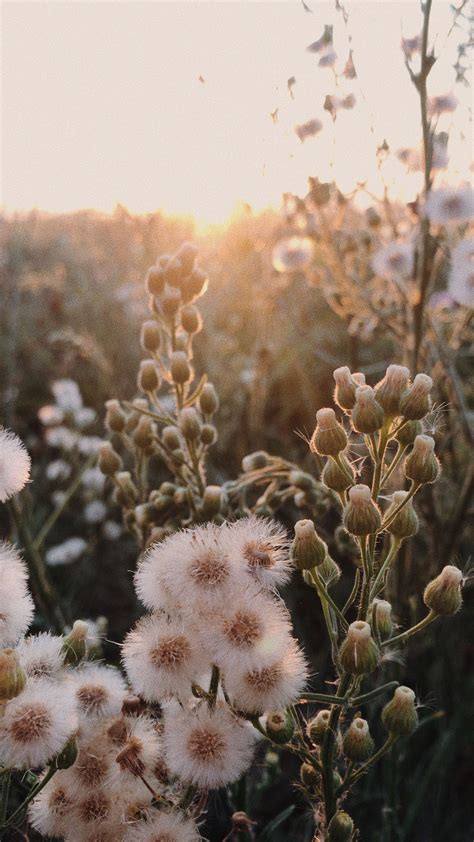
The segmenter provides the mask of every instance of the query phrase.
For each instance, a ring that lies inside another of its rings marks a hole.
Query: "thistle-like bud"
[[[169,481],[164,481],[159,488],[159,492],[163,495],[169,496],[173,496],[176,490],[176,485]]]
[[[348,411],[352,409],[355,403],[357,385],[350,371],[349,367],[343,366],[334,370],[333,375],[336,384],[334,394],[334,401],[343,410]]]
[[[415,510],[411,498],[403,507],[386,529],[386,530],[399,539],[403,539],[411,536],[417,533],[419,525],[419,520]],[[408,492],[401,490],[395,491],[392,495],[392,501],[385,514],[385,519],[388,521],[393,513],[407,497]]]
[[[402,447],[406,447],[412,444],[417,436],[423,433],[423,428],[420,421],[408,421],[400,428],[395,437]]]
[[[384,420],[384,412],[380,404],[375,398],[375,393],[371,386],[366,385],[356,388],[356,400],[352,410],[351,419],[352,425],[355,431],[364,434],[370,434],[375,432],[383,426]]]
[[[358,620],[350,624],[348,629],[346,638],[342,644],[339,651],[339,656],[342,667],[347,672],[354,675],[362,675],[366,673],[371,673],[377,666],[379,662],[379,651],[377,646],[372,637],[370,626],[366,621]]]
[[[181,325],[186,332],[190,334],[195,334],[202,329],[202,319],[198,309],[192,304],[186,304],[181,311]]]
[[[365,761],[372,755],[374,748],[374,742],[370,734],[368,722],[360,717],[356,717],[352,722],[345,734],[343,740],[343,751],[347,758],[353,762],[360,763]]]
[[[318,535],[312,520],[305,519],[298,521],[295,525],[295,536],[291,546],[291,558],[296,567],[300,570],[309,570],[321,564],[325,560],[327,553],[327,545]]]
[[[207,416],[213,416],[219,407],[219,400],[215,388],[212,383],[206,383],[203,387],[199,399],[199,406],[202,413]]]
[[[463,574],[458,568],[452,565],[449,565],[444,567],[440,574],[426,586],[423,596],[424,603],[429,609],[437,614],[444,615],[451,615],[457,613],[462,606],[462,586]]]
[[[181,292],[182,298],[185,303],[191,302],[204,293],[207,286],[207,274],[202,270],[195,267],[188,277],[184,278],[181,287]]]
[[[23,689],[26,683],[26,674],[20,663],[17,651],[11,647],[0,650],[0,704],[18,696]]]
[[[177,251],[175,256],[180,262],[182,268],[182,272],[185,277],[192,272],[198,252],[197,246],[190,242],[184,242]]]
[[[305,786],[309,788],[313,787],[317,785],[320,779],[320,775],[311,763],[305,762],[300,766],[300,777],[302,782]]]
[[[434,448],[435,444],[434,439],[426,435],[419,435],[415,438],[412,450],[405,459],[404,468],[406,477],[420,484],[427,484],[435,482],[439,474],[440,468],[439,462],[434,452]]]
[[[357,386],[361,386],[365,385],[366,381],[365,373],[361,372],[354,372],[352,375],[353,379],[355,382]]]
[[[181,283],[183,275],[183,268],[179,259],[176,256],[169,259],[164,267],[164,274],[166,283],[173,287],[179,287]]]
[[[159,295],[163,292],[165,284],[165,275],[162,267],[158,266],[153,266],[148,269],[145,282],[147,291],[151,295]]]
[[[257,470],[267,466],[270,461],[269,455],[264,451],[257,451],[245,456],[242,460],[242,470],[246,473]]]
[[[152,445],[155,431],[155,427],[151,419],[146,416],[142,416],[133,434],[133,443],[139,448],[144,450],[148,448]]]
[[[418,717],[415,704],[415,693],[409,688],[405,686],[401,686],[395,689],[393,698],[384,707],[382,713],[382,721],[388,732],[396,736],[403,736],[408,735],[414,731],[418,723]]]
[[[359,484],[349,488],[349,501],[344,511],[343,518],[344,525],[348,532],[357,536],[361,536],[373,534],[379,531],[381,524],[381,514],[379,509],[372,499],[370,488],[365,485]]]
[[[424,417],[431,409],[431,401],[430,392],[433,386],[432,378],[423,373],[416,375],[412,385],[403,394],[400,401],[400,411],[403,417],[413,420],[418,420]]]
[[[99,453],[98,466],[102,473],[107,476],[112,476],[122,468],[122,459],[109,442],[105,442],[100,448]]]
[[[161,342],[161,330],[156,320],[147,320],[142,323],[140,340],[142,349],[153,353],[159,349]]]
[[[138,499],[138,492],[133,482],[130,472],[126,471],[121,472],[117,473],[116,478],[117,482],[120,487],[120,489],[127,499],[128,500],[134,502]]]
[[[382,641],[391,638],[393,631],[393,623],[391,615],[392,607],[388,601],[380,599],[374,599],[372,607],[372,624],[375,624],[377,628],[379,636]]]
[[[317,745],[322,745],[329,723],[331,713],[329,709],[322,709],[309,721],[306,729],[307,735],[312,742]]]
[[[347,436],[343,426],[337,420],[334,410],[330,408],[319,409],[316,415],[317,424],[310,442],[310,449],[321,455],[332,456],[336,456],[347,447]]]
[[[86,642],[88,631],[88,624],[80,620],[75,621],[71,630],[64,639],[62,650],[65,664],[76,665],[86,656]]]
[[[78,755],[78,747],[76,737],[72,736],[68,741],[60,753],[54,758],[53,763],[58,770],[64,770],[69,768],[74,765]]]
[[[402,394],[408,389],[409,375],[409,371],[406,367],[397,365],[390,365],[387,369],[384,378],[375,386],[375,395],[376,399],[381,406],[388,417],[394,417],[400,414],[400,401]]]
[[[208,423],[202,425],[200,435],[200,439],[203,444],[207,446],[213,445],[217,440],[217,431],[214,425]]]
[[[196,410],[192,407],[189,407],[182,410],[180,414],[179,421],[180,428],[183,435],[186,440],[193,441],[199,438],[201,430],[200,420]]]
[[[208,485],[204,490],[202,507],[204,513],[208,516],[214,516],[220,512],[222,508],[224,500],[224,492],[218,485]]]
[[[137,385],[140,390],[144,392],[154,392],[160,387],[160,379],[157,367],[153,360],[144,360],[140,362],[137,380]]]
[[[289,480],[291,484],[305,491],[310,491],[314,489],[315,484],[315,480],[311,475],[304,472],[300,470],[292,470],[289,475]]]
[[[341,810],[335,813],[328,826],[328,842],[351,842],[354,831],[354,822],[347,812]]]
[[[173,382],[177,384],[183,384],[187,382],[191,379],[192,374],[187,355],[182,351],[176,351],[171,354],[170,361],[170,369]]]
[[[266,731],[270,739],[277,744],[282,745],[288,742],[292,738],[295,731],[295,727],[293,719],[286,710],[276,711],[268,713],[266,720]]]
[[[119,400],[108,400],[105,404],[106,410],[105,425],[110,432],[122,433],[125,428],[126,424],[126,417],[120,406]]]
[[[163,442],[165,446],[171,450],[177,450],[181,445],[181,441],[178,429],[177,427],[170,425],[163,428],[161,436]]]
[[[321,479],[326,486],[332,490],[339,493],[343,492],[353,484],[355,480],[355,472],[353,466],[345,456],[341,452],[340,460],[344,466],[346,472],[339,467],[334,460],[329,459],[326,463],[322,472]],[[352,475],[352,481],[348,478]]]
[[[336,584],[339,580],[341,575],[341,571],[339,567],[329,554],[327,554],[325,560],[318,566],[318,574],[325,584],[326,588],[329,588]]]
[[[159,306],[158,312],[160,311],[169,319],[173,320],[182,303],[180,290],[167,285],[161,295],[155,301]]]

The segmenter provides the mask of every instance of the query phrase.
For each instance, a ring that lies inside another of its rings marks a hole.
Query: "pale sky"
[[[335,176],[345,191],[367,176],[375,188],[373,150],[385,138],[395,148],[416,144],[420,136],[417,98],[407,76],[400,47],[401,32],[410,37],[422,28],[418,0],[344,0],[351,19],[346,30],[332,0],[306,0],[314,14],[305,13],[300,0],[286,2],[242,0],[235,2],[150,2],[106,0],[56,2],[9,0],[2,4],[2,117],[1,199],[6,210],[40,208],[56,212],[92,206],[109,212],[118,201],[136,212],[156,210],[193,214],[202,222],[217,222],[228,216],[237,201],[247,201],[257,209],[279,205],[282,191],[304,192],[307,175],[317,175],[322,180]],[[326,93],[335,93],[333,73],[317,68],[318,58],[304,49],[321,34],[325,23],[335,23],[335,48],[342,68],[348,53],[347,33],[352,33],[355,61],[360,77],[340,90],[355,93],[358,103],[354,111],[340,114],[335,127],[322,107]],[[446,45],[446,34],[452,21],[448,0],[434,0],[431,32],[441,56],[430,77],[431,93],[443,93],[453,88],[456,32]],[[452,129],[450,182],[456,183],[468,176],[471,153],[471,131],[468,119],[471,91],[458,85],[454,89],[461,103],[455,115],[445,116],[439,128]],[[324,121],[323,133],[302,145],[293,132],[294,125],[314,117]],[[400,194],[409,197],[415,183],[394,167],[393,177]],[[286,82],[295,75],[294,100],[289,97]],[[269,113],[278,107],[278,122],[274,126]]]

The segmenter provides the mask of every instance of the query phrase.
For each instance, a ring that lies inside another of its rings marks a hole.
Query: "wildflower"
[[[399,686],[395,691],[392,700],[387,703],[383,709],[382,714],[382,721],[388,731],[392,734],[398,736],[402,736],[410,734],[417,727],[418,721],[418,717],[415,705],[415,693],[409,688],[405,686]]]
[[[70,632],[64,637],[62,650],[64,657],[65,663],[70,664],[77,664],[85,657],[87,649],[86,641],[89,629],[87,623],[81,620],[76,620]]]
[[[437,614],[448,615],[456,613],[462,608],[462,599],[461,586],[463,577],[461,571],[453,565],[449,565],[444,567],[440,574],[426,586],[423,597],[426,606]]]
[[[393,632],[393,624],[391,615],[392,607],[388,601],[380,599],[374,599],[372,606],[372,625],[376,624],[377,629],[380,639],[383,640],[390,638]]]
[[[430,116],[438,115],[444,113],[450,113],[454,112],[458,104],[458,101],[456,97],[452,92],[447,92],[449,93],[436,95],[428,98],[428,112]]]
[[[466,238],[459,243],[453,251],[451,257],[451,268],[448,283],[448,291],[457,303],[470,307],[474,307],[474,238]]]
[[[441,187],[429,192],[426,202],[424,212],[431,222],[441,225],[446,225],[451,222],[458,223],[468,221],[472,218],[474,211],[474,204],[473,191],[471,185],[463,185],[459,187]]]
[[[295,236],[278,241],[272,252],[272,265],[276,271],[282,273],[303,271],[309,267],[313,259],[314,247],[311,239],[306,237],[299,237]]]
[[[210,417],[215,414],[219,407],[219,399],[213,384],[208,382],[203,387],[199,399],[199,407],[204,416],[208,416]]]
[[[64,426],[59,426],[55,427],[48,427],[45,432],[45,440],[50,447],[56,448],[67,451],[72,451],[77,445],[79,437],[78,433]]]
[[[337,54],[332,47],[327,47],[324,51],[320,58],[318,63],[319,67],[324,68],[333,68],[336,62],[337,58]]]
[[[420,484],[427,484],[435,482],[439,474],[440,468],[439,462],[434,452],[434,448],[435,444],[434,439],[429,436],[421,434],[416,437],[413,444],[413,449],[405,459],[404,468],[406,477]]]
[[[315,529],[313,521],[309,520],[300,520],[295,525],[295,537],[291,547],[291,555],[293,562],[298,569],[303,570],[311,569],[320,564],[325,560],[327,553],[327,546],[318,535]]]
[[[157,840],[163,840],[163,842],[199,842],[201,838],[196,825],[192,820],[188,819],[176,812],[172,812],[154,811],[146,822],[142,822],[130,827],[124,838],[124,842],[157,842]]]
[[[31,460],[23,444],[15,434],[0,427],[0,502],[3,503],[12,496],[22,490],[30,478],[30,474]]]
[[[46,470],[46,475],[47,479],[53,482],[57,482],[66,481],[70,477],[72,470],[71,465],[63,459],[57,459],[59,460],[54,460],[47,465]]]
[[[72,537],[60,544],[49,548],[45,555],[45,561],[50,566],[59,566],[71,564],[79,559],[83,555],[87,548],[87,544],[85,540],[79,537]]]
[[[118,715],[126,692],[126,686],[119,672],[114,668],[97,665],[87,664],[71,673],[69,680],[78,706],[80,715],[83,720],[103,718]]]
[[[54,381],[51,386],[51,390],[54,396],[57,406],[65,412],[76,410],[81,408],[83,404],[82,397],[77,383],[71,379],[65,378]]]
[[[58,684],[52,694],[50,682],[38,679],[28,681],[23,691],[5,705],[0,731],[0,753],[4,764],[12,768],[23,769],[40,767],[44,765],[60,752],[69,738],[77,728],[77,722],[73,697],[69,689],[63,684]]]
[[[402,39],[401,46],[404,53],[409,57],[414,53],[420,51],[421,47],[421,35],[416,35],[411,37],[403,37]]]
[[[356,717],[351,723],[344,736],[343,743],[343,751],[347,758],[353,762],[361,763],[368,759],[373,752],[374,748],[374,742],[370,734],[368,722],[360,717]]]
[[[102,500],[94,500],[87,504],[84,509],[84,518],[88,524],[97,524],[103,522],[107,515],[107,507]]]
[[[307,678],[307,672],[305,660],[295,641],[292,638],[283,650],[271,659],[267,656],[255,660],[251,667],[244,663],[237,664],[231,672],[226,673],[226,689],[236,708],[251,713],[260,714],[267,710],[284,708],[296,700],[304,688]]]
[[[43,425],[47,427],[53,427],[62,424],[64,420],[64,413],[57,405],[45,405],[38,410],[38,418]]]
[[[321,455],[336,456],[347,447],[348,442],[346,433],[343,426],[337,421],[334,410],[330,408],[319,409],[316,415],[317,424],[311,439],[310,447],[315,452]]]
[[[137,383],[139,389],[144,392],[154,392],[159,389],[160,383],[160,376],[156,365],[154,361],[150,359],[151,360],[143,360],[140,364]]]
[[[400,414],[400,400],[402,395],[408,388],[409,378],[410,372],[406,367],[393,364],[388,366],[384,377],[375,387],[375,395],[376,399],[383,409],[386,415],[390,417],[395,417]]]
[[[74,419],[74,424],[79,430],[83,430],[92,425],[96,421],[97,415],[94,409],[87,407],[82,407],[79,409],[75,410],[73,415]]]
[[[413,247],[406,243],[393,242],[378,250],[375,254],[372,260],[372,267],[375,273],[383,277],[399,279],[409,278],[412,274],[413,270],[414,260]]]
[[[161,330],[157,320],[147,320],[142,323],[141,328],[141,335],[140,340],[143,350],[153,353],[157,351],[161,344]]]
[[[353,839],[354,827],[354,822],[347,812],[340,810],[335,813],[328,826],[328,842],[349,842]]]
[[[255,738],[250,726],[238,719],[226,706],[218,704],[214,710],[209,710],[207,706],[201,705],[191,710],[182,709],[174,706],[164,710],[164,731],[163,736],[166,760],[171,773],[178,776],[185,782],[204,788],[217,788],[235,782],[251,763]]]
[[[22,665],[29,678],[37,678],[48,679],[52,681],[57,680],[64,668],[63,645],[63,637],[51,635],[48,631],[23,638],[18,645],[17,651]]]
[[[29,627],[33,616],[33,602],[26,585],[27,575],[26,566],[13,546],[0,542],[0,646],[14,645]]]
[[[225,525],[221,529],[219,540],[224,551],[234,561],[238,568],[246,569],[249,575],[264,587],[269,588],[278,587],[284,584],[288,580],[291,573],[291,566],[289,558],[289,544],[285,530],[272,520],[251,515],[232,524]]]
[[[63,772],[56,774],[54,778],[48,782],[35,798],[29,808],[28,817],[31,824],[38,832],[47,837],[53,836],[58,837],[64,836],[70,824],[71,812],[75,802],[73,794],[73,785],[70,772]]]
[[[371,630],[369,624],[363,621],[359,620],[352,623],[349,627],[346,638],[341,647],[339,653],[341,664],[346,672],[356,675],[361,675],[372,672],[378,664],[379,660],[379,650],[371,635]]]
[[[401,397],[400,402],[400,411],[404,418],[411,420],[419,420],[425,416],[431,409],[431,401],[430,394],[433,384],[432,378],[425,374],[420,373],[415,376],[413,383]]]
[[[380,511],[376,503],[372,500],[370,488],[361,484],[352,486],[349,490],[349,501],[344,511],[344,526],[350,534],[359,536],[373,534],[377,532],[380,528],[381,522],[381,516]]]
[[[339,456],[343,469],[333,460],[329,459],[324,466],[321,477],[321,481],[329,488],[337,492],[343,492],[355,482],[355,472],[353,466],[346,458],[343,453]]]
[[[108,520],[103,523],[102,530],[102,534],[105,539],[111,541],[115,541],[119,539],[121,535],[123,530],[121,525],[113,520]]]
[[[311,719],[307,726],[307,735],[311,741],[317,745],[322,745],[327,728],[329,724],[331,712],[327,709],[322,709]]]
[[[336,384],[334,394],[334,401],[342,410],[351,410],[354,405],[356,397],[356,392],[357,384],[347,366],[343,366],[334,370],[333,375]]]
[[[269,713],[266,718],[265,727],[267,733],[271,740],[276,743],[282,745],[289,741],[293,737],[295,730],[295,724],[291,715],[284,710],[280,711],[273,711]]]
[[[352,410],[351,417],[352,426],[356,432],[367,434],[373,433],[380,429],[383,425],[384,419],[384,413],[382,408],[376,399],[374,390],[369,385],[364,385],[356,388],[356,400]]]

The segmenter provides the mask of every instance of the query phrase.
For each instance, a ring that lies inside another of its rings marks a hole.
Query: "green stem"
[[[392,681],[380,686],[365,694],[355,697],[350,700],[350,707],[358,707],[372,701],[380,695],[395,689],[399,686],[399,681]]]
[[[208,694],[209,706],[212,710],[216,704],[220,678],[220,671],[217,666],[213,665],[210,684]]]
[[[8,802],[10,787],[11,777],[11,773],[10,769],[6,769],[2,771],[1,796],[0,805],[0,827],[4,825],[6,817],[8,806]]]
[[[357,568],[355,572],[354,583],[350,594],[342,610],[342,614],[345,616],[356,599],[359,590],[360,582],[360,570]]]
[[[331,597],[319,575],[316,567],[316,572],[309,571],[309,575],[320,598],[324,609],[324,602],[330,606],[340,621],[344,630],[347,630],[348,626],[348,622],[341,611]]]
[[[95,453],[90,455],[83,465],[81,469],[73,482],[66,491],[60,506],[55,509],[46,520],[33,541],[33,545],[34,549],[39,550],[44,542],[47,536],[54,525],[65,509],[71,499],[79,487],[84,473],[95,464],[97,457]]]
[[[321,760],[323,771],[323,793],[325,808],[325,813],[326,827],[334,815],[336,808],[336,797],[334,787],[334,780],[333,773],[335,742],[341,710],[341,705],[332,705],[328,726],[325,732],[321,754]],[[337,692],[337,698],[345,699],[350,689],[351,683],[351,676],[343,672],[341,676]]]
[[[409,446],[402,446],[399,442],[397,450],[387,470],[381,479],[380,488],[383,489],[386,485],[389,479],[395,470],[402,460]]]
[[[364,775],[367,770],[389,751],[397,739],[397,735],[390,734],[385,742],[379,750],[355,772],[353,774],[336,792],[336,797],[339,797],[345,791],[352,786]]]
[[[20,805],[8,819],[5,826],[9,826],[13,825],[15,821],[21,817],[28,805],[39,793],[53,777],[57,770],[57,766],[53,765],[49,767],[49,768],[46,774],[32,790]]]
[[[358,614],[358,619],[365,619],[368,611],[369,603],[369,597],[372,575],[372,565],[367,545],[368,543],[368,536],[362,536],[360,539],[361,556],[364,572],[362,590],[361,601]]]
[[[418,623],[404,632],[381,643],[382,647],[389,645],[397,644],[405,641],[425,628],[440,616],[432,610]]]
[[[304,693],[302,697],[299,699],[298,704],[303,704],[309,702],[316,702],[320,703],[324,705],[335,704],[343,707],[347,704],[345,699],[341,699],[341,697],[333,695],[322,694],[314,693]]]
[[[369,601],[372,601],[377,595],[383,585],[385,576],[398,552],[401,544],[401,539],[392,536],[390,549],[377,575],[370,591]]]

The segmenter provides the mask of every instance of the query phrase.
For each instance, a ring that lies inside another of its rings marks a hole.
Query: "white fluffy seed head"
[[[261,714],[267,710],[283,709],[289,704],[295,701],[303,690],[307,680],[307,669],[304,657],[292,638],[283,650],[271,659],[267,656],[261,659],[254,659],[253,664],[243,663],[236,665],[233,670],[225,675],[225,685],[228,694],[237,709],[252,713]]]
[[[21,663],[28,677],[48,679],[54,681],[60,676],[64,669],[63,638],[59,636],[53,636],[48,631],[35,635],[29,636],[20,641],[17,649]]]
[[[26,449],[21,441],[15,434],[10,431],[0,428],[0,502],[4,502],[23,488],[28,481],[30,476],[31,461]]]
[[[32,620],[34,607],[32,599],[27,588],[27,571],[26,566],[15,548],[5,542],[0,542],[0,646],[14,645],[27,630]]]
[[[72,774],[70,770],[65,770],[55,774],[54,778],[46,784],[31,804],[28,813],[29,822],[36,830],[44,836],[51,837],[61,837],[65,834],[70,816],[75,804],[74,785],[71,780]]]
[[[71,672],[69,680],[72,687],[81,720],[91,720],[115,716],[119,713],[127,691],[125,683],[119,672],[115,668],[98,665],[88,664]]]
[[[158,812],[154,811],[147,822],[140,822],[134,826],[131,826],[124,838],[124,842],[200,842],[201,838],[196,825],[192,820],[185,818],[177,812]]]
[[[237,567],[238,586],[234,589],[233,595],[238,596],[242,586],[242,572],[246,571],[253,582],[257,582],[265,588],[273,588],[281,586],[288,580],[291,573],[291,566],[289,558],[289,544],[285,530],[276,522],[252,515],[231,524],[225,524],[219,531],[219,540],[226,554]]]
[[[433,438],[424,434],[416,435],[413,446],[413,452],[420,457],[424,457],[429,455],[434,452],[435,442]]]

